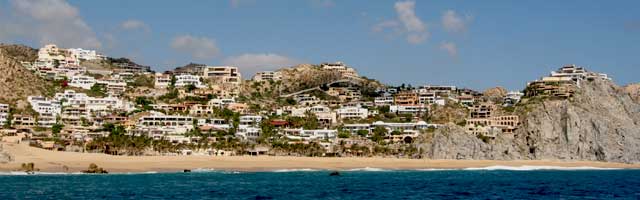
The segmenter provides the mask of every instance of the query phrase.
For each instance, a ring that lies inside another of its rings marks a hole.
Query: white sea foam
[[[455,169],[439,168],[427,168],[423,169],[415,169],[415,171],[448,171],[457,170],[459,169]]]
[[[602,168],[585,166],[575,167],[571,167],[549,166],[530,166],[526,165],[522,166],[501,166],[497,165],[499,166],[493,166],[477,168],[465,168],[462,170],[501,170],[522,171],[543,170],[613,170],[622,169],[620,168]]]
[[[271,171],[273,172],[277,172],[281,173],[288,172],[309,172],[320,171],[316,169],[303,168],[301,169],[281,169]]]
[[[368,167],[364,167],[366,168],[357,168],[345,170],[346,171],[364,171],[377,172],[390,171],[392,171],[388,169],[376,168]]]

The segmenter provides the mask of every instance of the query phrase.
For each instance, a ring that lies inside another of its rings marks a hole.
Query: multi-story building
[[[262,120],[263,119],[262,116],[256,115],[245,115],[239,117],[239,125],[246,125],[252,127],[259,127]]]
[[[171,76],[171,75],[159,73],[156,73],[155,76],[155,80],[154,87],[157,88],[166,88],[170,86],[172,77]]]
[[[320,65],[322,69],[339,72],[341,75],[342,76],[348,78],[355,78],[359,77],[355,69],[352,68],[347,66],[342,62],[337,62],[333,63],[323,63]]]
[[[191,85],[193,85],[198,88],[203,88],[206,86],[202,84],[200,80],[200,76],[196,75],[186,74],[181,74],[179,75],[175,75],[176,82],[175,83],[175,87],[185,87]]]
[[[365,119],[368,117],[368,113],[369,113],[368,109],[360,107],[354,107],[343,107],[336,110],[336,112],[338,116],[341,120],[350,119]]]
[[[386,96],[376,97],[374,100],[374,105],[377,106],[388,106],[392,105],[394,101],[394,97],[389,95],[390,96]]]
[[[394,95],[394,103],[395,105],[404,106],[411,106],[418,105],[419,101],[418,94],[414,92],[410,91],[403,91]]]
[[[204,77],[213,80],[217,83],[223,83],[240,84],[242,80],[242,76],[237,67],[227,66],[208,66],[204,68]]]
[[[193,118],[189,116],[169,115],[154,114],[154,115],[147,116],[141,117],[138,121],[138,125],[144,127],[154,126],[167,127],[173,127],[171,128],[180,127],[192,127],[193,125]]]
[[[269,71],[263,71],[261,72],[257,72],[252,79],[252,80],[257,82],[270,81],[277,81],[281,79],[280,73],[279,72]]]
[[[31,103],[32,109],[41,115],[45,114],[49,114],[58,115],[61,113],[62,103],[59,101],[46,99],[45,97],[37,96],[29,96],[27,101]]]
[[[80,60],[102,60],[106,57],[98,53],[94,50],[86,50],[79,48],[73,48],[69,49],[66,49],[70,52],[71,56],[76,58]]]
[[[475,105],[470,108],[470,115],[469,115],[471,119],[483,119],[492,117],[492,113],[495,109],[495,105],[487,103],[485,103],[481,104]]]
[[[390,107],[390,112],[400,114],[409,114],[414,115],[425,114],[428,112],[428,108],[424,105],[411,105],[407,106],[397,105],[393,105],[391,106]]]

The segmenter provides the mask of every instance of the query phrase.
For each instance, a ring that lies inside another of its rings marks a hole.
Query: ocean
[[[266,172],[243,172],[204,170],[195,170],[190,173],[143,173],[96,175],[70,174],[52,174],[20,175],[13,173],[0,174],[0,199],[197,199],[365,199],[369,200],[384,199],[640,199],[640,170],[617,170],[582,168],[520,168],[494,167],[462,170],[438,170],[434,169],[414,170],[386,170],[369,168],[340,171],[340,176],[329,176],[330,171],[303,170],[281,170]]]

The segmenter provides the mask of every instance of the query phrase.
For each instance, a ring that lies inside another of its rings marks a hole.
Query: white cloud
[[[464,32],[467,30],[467,25],[472,19],[470,16],[462,17],[457,14],[454,10],[448,10],[443,13],[441,21],[443,26],[446,31],[455,33]]]
[[[373,32],[381,32],[387,29],[391,29],[395,32],[399,32],[406,35],[406,39],[408,43],[415,44],[419,44],[425,41],[429,36],[427,25],[415,14],[415,1],[401,1],[395,3],[394,7],[398,18],[395,20],[386,20],[373,26]]]
[[[182,35],[174,38],[170,45],[176,51],[190,54],[193,58],[202,60],[211,59],[217,56],[220,51],[216,45],[215,40],[204,37],[199,37],[188,35]]]
[[[446,52],[449,56],[453,57],[457,57],[458,53],[457,47],[455,43],[451,42],[444,42],[440,44],[440,49]]]
[[[124,21],[120,24],[120,28],[124,29],[125,30],[142,30],[146,32],[150,32],[150,28],[147,24],[142,21],[134,19],[130,19],[125,21]]]
[[[276,54],[268,53],[263,53],[253,54],[247,53],[249,54],[243,54],[238,56],[234,56],[224,59],[223,64],[227,65],[236,66],[241,70],[243,74],[247,77],[253,76],[256,72],[263,71],[269,71],[278,69],[278,68],[291,66],[302,63],[299,60]]]
[[[62,0],[10,0],[11,8],[8,15],[2,16],[3,20],[0,21],[4,29],[11,29],[3,31],[3,36],[11,38],[18,37],[36,40],[41,44],[55,43],[63,47],[77,47],[99,49],[102,45],[91,27],[82,19],[77,8]]]

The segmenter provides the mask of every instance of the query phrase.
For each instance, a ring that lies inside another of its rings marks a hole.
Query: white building
[[[235,135],[244,139],[247,140],[247,139],[254,140],[260,137],[261,129],[259,128],[248,125],[239,125],[236,133],[235,134]]]
[[[504,98],[504,106],[511,106],[517,104],[521,99],[523,95],[524,97],[524,93],[515,91],[510,91],[512,92],[508,92]]]
[[[0,104],[0,127],[6,124],[8,120],[9,115],[9,111],[10,109],[8,104]]]
[[[66,50],[69,51],[72,57],[74,57],[80,60],[101,60],[105,58],[104,56],[99,54],[94,50],[85,50],[80,48],[76,48],[76,49],[71,48]]]
[[[204,77],[210,79],[214,80],[219,83],[223,83],[240,84],[242,81],[241,74],[238,69],[237,67],[227,66],[208,66],[204,68]]]
[[[95,78],[91,77],[92,76],[80,75],[74,75],[76,76],[71,76],[69,83],[70,86],[77,87],[89,90],[96,82]]]
[[[429,124],[423,121],[404,123],[399,123],[387,122],[377,121],[371,124],[371,129],[372,129],[378,126],[386,128],[389,132],[398,131],[402,132],[413,131],[417,131],[426,129],[430,127],[435,128],[437,128],[437,125],[433,124]]]
[[[390,112],[400,114],[410,114],[414,115],[419,114],[425,114],[428,110],[428,108],[426,106],[422,105],[404,106],[398,105],[394,105],[390,106]]]
[[[51,114],[55,115],[59,115],[61,113],[62,103],[59,101],[46,99],[45,97],[37,96],[28,96],[28,101],[31,105],[33,110],[40,114],[41,116],[45,114]]]
[[[358,75],[355,69],[352,68],[347,66],[342,62],[337,62],[333,63],[323,63],[321,64],[321,68],[327,70],[336,71],[340,73],[343,77],[358,77]]]
[[[269,71],[263,71],[261,72],[257,72],[252,79],[252,80],[257,82],[270,81],[277,81],[281,79],[280,73],[279,72]]]
[[[236,103],[235,98],[214,98],[216,99],[212,99],[208,102],[208,106],[209,106],[212,108],[216,108],[220,109],[224,108],[228,105],[231,104]]]
[[[302,128],[298,129],[285,129],[282,131],[284,136],[290,139],[299,140],[328,140],[335,139],[337,135],[337,130],[326,129],[306,130]]]
[[[369,113],[368,109],[360,107],[354,107],[343,107],[336,110],[336,112],[339,118],[343,120],[348,119],[365,119],[368,117],[368,113]]]
[[[374,105],[377,106],[388,106],[392,105],[394,101],[394,97],[390,95],[388,96],[376,97],[374,100]]]
[[[259,127],[263,117],[258,115],[244,115],[239,117],[239,125],[244,125],[252,127]]]
[[[175,87],[185,87],[191,85],[193,85],[197,87],[198,88],[202,88],[207,87],[200,82],[200,76],[188,74],[181,74],[175,76],[176,81],[175,83]]]

